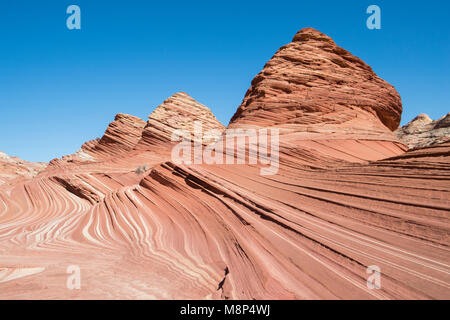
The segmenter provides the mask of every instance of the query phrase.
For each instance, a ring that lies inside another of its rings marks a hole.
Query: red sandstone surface
[[[307,146],[342,159],[352,161],[376,160],[403,153],[405,147],[391,132],[399,126],[402,107],[400,96],[392,86],[377,76],[367,64],[344,49],[336,45],[332,39],[324,34],[311,28],[305,28],[298,32],[291,43],[281,47],[253,80],[251,88],[247,92],[242,103],[230,122],[230,128],[272,127],[280,129],[286,140],[292,141],[297,146]]]
[[[224,128],[207,108],[184,93],[174,94],[151,114],[147,123],[132,116],[118,115],[100,139],[87,143],[76,154],[54,161],[36,177],[0,186],[0,299],[376,299],[450,299],[449,213],[450,209],[450,142],[409,151],[392,132],[398,127],[402,108],[400,98],[395,89],[377,76],[368,65],[338,46],[328,36],[308,27],[297,33],[292,43],[281,48],[257,76],[228,128],[278,128],[280,132],[280,166],[276,175],[260,175],[260,165],[175,164],[170,153],[174,143],[170,138],[177,128],[193,133],[193,121],[201,121],[205,127],[222,133]],[[382,269],[381,288],[373,291],[366,286],[367,267],[373,265]],[[68,290],[66,268],[76,264],[81,270],[81,290]],[[210,136],[203,143],[216,140],[218,136]]]

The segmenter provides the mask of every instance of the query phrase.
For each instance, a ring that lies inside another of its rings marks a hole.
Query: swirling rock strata
[[[351,299],[448,298],[450,294],[449,259],[449,184],[450,145],[444,144],[369,164],[357,164],[348,162],[324,163],[320,169],[291,165],[303,162],[307,152],[290,153],[289,161],[282,161],[277,176],[260,176],[257,166],[241,165],[176,165],[169,161],[154,163],[149,171],[141,175],[135,174],[132,158],[127,170],[111,162],[107,175],[86,168],[66,185],[54,178],[43,175],[0,191],[0,270],[0,298],[80,298],[95,299],[116,298],[139,299],[145,298],[162,299]],[[81,291],[67,290],[65,273],[69,265],[78,265],[82,273]],[[382,289],[371,290],[366,287],[366,268],[375,264],[382,269]]]
[[[377,96],[362,104],[340,106],[335,119],[308,114],[289,124],[289,119],[304,103],[302,98],[289,97],[295,104],[287,117],[281,107],[288,100],[276,90],[268,89],[274,103],[278,98],[282,103],[268,113],[264,104],[252,111],[240,108],[229,128],[263,126],[281,128],[279,169],[276,175],[260,176],[261,164],[195,165],[176,164],[170,156],[171,136],[177,128],[192,133],[192,120],[199,120],[210,128],[223,129],[207,111],[183,94],[170,98],[151,116],[136,144],[138,134],[105,141],[119,147],[121,153],[106,157],[111,152],[91,152],[97,159],[92,161],[64,162],[50,167],[35,178],[0,186],[0,299],[333,299],[448,299],[450,295],[450,142],[406,152],[390,131],[396,124],[400,112],[397,95],[382,81],[376,78],[367,80]],[[308,65],[313,68],[325,58],[322,51],[330,50],[342,58],[336,66],[356,73],[355,81],[346,80],[349,86],[354,84],[356,100],[369,93],[362,89],[359,76],[371,74],[365,64],[334,46],[327,37],[309,29],[299,33],[293,41],[313,52],[320,50],[317,59],[299,68],[288,63],[284,71],[303,79]],[[381,269],[381,289],[373,290],[367,286],[367,269],[371,265]],[[67,288],[69,266],[79,266],[81,274],[81,289],[72,291]],[[85,150],[98,150],[99,141],[89,142]],[[314,131],[304,131],[311,119]],[[321,105],[322,96],[315,94],[314,99]]]

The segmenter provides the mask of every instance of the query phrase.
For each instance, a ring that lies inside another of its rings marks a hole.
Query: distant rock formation
[[[137,117],[124,114],[120,114],[116,115],[115,120],[109,124],[102,138],[89,141],[83,144],[80,150],[71,155],[65,156],[60,159],[55,159],[50,162],[51,166],[58,166],[69,163],[84,163],[100,161],[115,157],[135,149],[144,150],[151,146],[153,151],[163,151],[153,147],[159,144],[164,150],[168,148],[167,142],[171,142],[171,137],[175,130],[180,130],[184,131],[187,139],[194,139],[194,125],[196,121],[201,124],[203,132],[214,130],[217,132],[211,136],[203,136],[203,143],[210,143],[218,139],[225,128],[215,117],[209,108],[201,104],[184,92],[179,92],[168,98],[151,113],[147,122]]]
[[[125,114],[117,114],[113,122],[110,123],[101,139],[92,140],[85,143],[81,148],[81,149],[72,155],[65,156],[60,159],[55,159],[50,162],[51,166],[60,165],[65,163],[82,162],[89,162],[102,160],[110,158],[131,150],[135,147],[141,138],[143,129],[146,123],[141,119],[137,117]]]
[[[450,141],[450,113],[449,113],[440,119],[433,121],[427,114],[421,114],[407,124],[395,131],[398,138],[410,148],[420,148],[449,141]]]
[[[201,124],[203,132],[215,130],[217,133],[210,136],[203,137],[204,143],[210,143],[218,139],[225,128],[216,118],[209,108],[201,104],[184,92],[180,92],[173,95],[167,99],[152,112],[142,134],[142,139],[139,143],[139,147],[153,145],[163,144],[170,141],[175,130],[180,130],[185,131],[186,135],[184,138],[194,140],[194,129],[195,121]]]
[[[36,176],[40,172],[46,168],[47,164],[39,162],[31,162],[25,161],[17,157],[12,157],[0,151],[0,185],[12,180],[19,178],[31,178]]]
[[[92,146],[86,146],[83,151],[97,158],[106,158],[112,156],[116,156],[131,150],[137,145],[141,138],[143,130],[146,124],[142,119],[134,116],[123,114],[118,114],[113,122],[108,127],[104,135],[97,143]]]

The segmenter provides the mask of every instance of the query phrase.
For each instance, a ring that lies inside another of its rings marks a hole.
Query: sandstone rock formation
[[[395,131],[398,138],[410,148],[420,148],[445,142],[450,140],[450,112],[439,120],[433,121],[427,114],[421,114],[404,126]]]
[[[265,126],[283,124],[296,124],[321,126],[334,124],[338,129],[342,129],[342,124],[357,118],[373,122],[373,126],[383,125],[392,131],[399,126],[402,107],[400,96],[393,87],[377,76],[367,64],[344,49],[337,46],[331,38],[310,27],[299,31],[293,38],[293,42],[280,48],[259,74],[253,79],[252,84],[238,110],[232,119],[230,124],[256,124]]]
[[[450,298],[450,183],[450,142],[407,152],[391,131],[398,125],[401,109],[400,100],[394,89],[376,76],[363,62],[333,44],[330,38],[312,29],[305,29],[295,36],[294,43],[279,51],[257,78],[228,128],[281,128],[278,174],[267,176],[260,175],[261,164],[175,164],[170,155],[172,133],[177,129],[193,130],[192,120],[198,120],[210,128],[223,129],[208,110],[183,93],[167,99],[152,115],[138,140],[138,129],[131,131],[128,120],[108,131],[110,138],[92,142],[83,149],[96,160],[74,162],[62,161],[52,166],[33,179],[0,186],[0,298],[87,299],[444,299]],[[67,267],[77,265],[82,273],[81,290],[67,290]],[[382,270],[382,286],[378,291],[367,288],[367,268],[374,265]],[[308,90],[311,101],[305,102]]]
[[[17,157],[12,157],[0,151],[0,186],[8,181],[14,180],[20,178],[30,178],[34,177],[41,171],[45,169],[46,163],[32,162],[25,161]]]
[[[139,146],[157,145],[161,143],[165,143],[170,142],[174,131],[179,130],[186,131],[183,137],[190,140],[194,140],[195,120],[200,124],[204,132],[216,130],[216,134],[211,136],[202,136],[201,143],[210,143],[218,139],[225,128],[216,118],[210,110],[205,106],[199,103],[187,94],[182,92],[173,95],[166,100],[152,112],[142,134],[142,139],[139,144]]]
[[[121,114],[116,115],[115,119],[107,128],[102,138],[86,142],[75,154],[52,160],[48,169],[42,174],[71,193],[88,201],[93,204],[102,201],[109,192],[103,190],[102,182],[94,182],[90,181],[94,176],[101,181],[105,178],[114,180],[114,185],[135,184],[154,166],[170,158],[172,147],[179,142],[172,142],[171,137],[175,130],[183,130],[183,138],[194,141],[195,135],[195,123],[199,123],[205,133],[209,130],[216,130],[215,135],[204,135],[201,142],[207,144],[217,140],[225,128],[215,117],[207,107],[199,103],[187,94],[182,92],[173,95],[166,100],[151,113],[147,123],[137,117]]]
[[[194,130],[196,122],[202,127],[203,132],[211,132],[216,131],[215,135],[203,135],[202,143],[208,144],[213,142],[218,139],[225,128],[216,118],[212,113],[209,108],[199,103],[187,94],[182,91],[173,95],[167,99],[150,114],[147,123],[139,118],[130,115],[120,114],[116,115],[115,120],[109,124],[102,138],[86,142],[81,149],[72,155],[66,156],[59,159],[54,159],[49,163],[53,166],[70,163],[77,163],[102,161],[125,153],[137,149],[144,152],[150,146],[150,150],[155,150],[154,146],[158,145],[161,149],[156,149],[159,152],[164,152],[164,149],[169,149],[172,136],[176,130],[180,130],[185,133],[183,137],[189,140],[194,140],[195,137]]]
[[[145,121],[133,116],[124,114],[117,114],[114,121],[110,123],[102,138],[86,142],[79,151],[72,155],[63,157],[62,159],[55,159],[51,161],[51,165],[56,165],[69,162],[97,161],[110,158],[131,150],[135,147],[141,138],[143,129],[145,126]]]
[[[337,46],[331,38],[312,28],[299,30],[290,44],[281,47],[253,80],[252,85],[230,123],[230,128],[273,127],[280,127],[284,134],[295,135],[292,139],[301,145],[320,144],[319,148],[340,149],[335,154],[346,160],[377,160],[392,155],[400,154],[406,149],[392,133],[399,126],[402,107],[400,96],[392,86],[377,76],[367,64],[344,49]]]

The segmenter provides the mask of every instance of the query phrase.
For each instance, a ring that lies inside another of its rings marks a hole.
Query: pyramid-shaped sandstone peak
[[[167,99],[159,106],[155,110],[150,116],[150,120],[158,121],[176,129],[183,129],[192,132],[193,128],[193,121],[201,121],[205,130],[216,129],[223,130],[224,126],[219,122],[209,108],[201,104],[184,92],[180,92],[175,94]]]
[[[114,121],[109,124],[102,138],[98,138],[84,143],[80,149],[74,154],[65,156],[60,159],[54,159],[49,163],[53,166],[62,165],[74,162],[89,162],[103,160],[120,155],[135,148],[142,136],[142,132],[146,124],[145,121],[137,117],[131,115],[119,113],[115,116]]]
[[[103,154],[104,156],[113,155],[128,151],[134,148],[141,138],[143,129],[147,125],[145,121],[137,117],[131,115],[119,113],[116,116],[114,121],[110,123],[103,136],[94,147],[89,150],[92,154]]]
[[[336,124],[336,131],[340,126],[350,130],[354,127],[360,129],[362,123],[367,127],[374,127],[378,131],[393,131],[399,126],[402,109],[401,99],[394,87],[378,77],[366,63],[346,50],[336,45],[330,37],[312,28],[306,28],[299,31],[294,37],[292,42],[280,48],[254,79],[242,102],[230,123],[230,127],[261,126],[300,124],[313,126],[330,125]]]
[[[217,131],[216,135],[208,137],[207,142],[217,139],[220,134],[225,128],[216,118],[209,108],[201,104],[184,92],[179,92],[166,99],[162,104],[158,106],[150,116],[142,136],[142,144],[154,144],[160,142],[166,142],[171,140],[173,134],[176,130],[180,130],[184,131],[190,135],[194,135],[195,124],[201,124],[203,133],[213,130]]]

